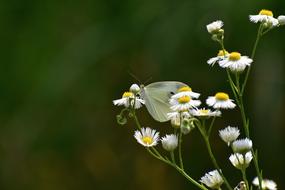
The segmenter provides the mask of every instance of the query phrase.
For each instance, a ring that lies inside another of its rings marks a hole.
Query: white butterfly
[[[165,81],[161,82],[155,82],[150,84],[146,86],[141,85],[141,91],[140,93],[142,98],[145,102],[148,111],[154,119],[160,122],[164,122],[169,120],[167,117],[167,113],[171,112],[169,100],[171,96],[177,93],[178,89],[187,85],[181,82],[173,81]]]

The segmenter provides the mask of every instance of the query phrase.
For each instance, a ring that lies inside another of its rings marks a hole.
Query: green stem
[[[244,183],[245,181],[246,186],[246,190],[249,190],[249,185],[246,175],[246,170],[244,169],[241,170],[242,174],[242,176]]]
[[[170,152],[172,163],[176,165],[175,157],[174,152],[175,151],[172,151]]]
[[[179,159],[180,167],[183,171],[184,169],[183,163],[182,152],[182,133],[180,130],[179,135],[179,145],[178,149]]]

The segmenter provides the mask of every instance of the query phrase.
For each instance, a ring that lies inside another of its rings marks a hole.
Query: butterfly
[[[167,116],[167,113],[172,112],[169,101],[170,97],[176,93],[181,87],[183,87],[187,86],[187,85],[181,82],[175,81],[163,81],[161,82],[156,82],[146,85],[148,86],[141,85],[141,89],[140,93],[141,97],[145,102],[146,107],[151,116],[157,121],[161,122],[165,122],[169,120]]]

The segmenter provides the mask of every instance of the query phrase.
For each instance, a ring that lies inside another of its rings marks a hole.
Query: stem
[[[171,157],[171,159],[173,163],[173,164],[177,165],[176,164],[175,158],[174,151],[171,151],[170,153]]]
[[[262,35],[263,26],[264,25],[260,24],[257,35],[256,40],[254,44],[253,51],[252,49],[251,57],[249,58],[253,59],[255,56],[256,50],[259,42]],[[250,68],[252,67],[248,67],[244,81],[243,86],[242,84],[241,94],[245,93],[244,92],[245,86],[246,86],[250,71]]]
[[[179,135],[179,148],[178,146],[179,150],[178,149],[179,153],[179,160],[181,169],[184,170],[183,162],[182,155],[182,145],[181,147],[182,143],[182,133],[180,130]]]
[[[246,185],[246,189],[249,190],[249,185],[246,175],[246,171],[247,170],[243,169],[241,170],[243,179]]]

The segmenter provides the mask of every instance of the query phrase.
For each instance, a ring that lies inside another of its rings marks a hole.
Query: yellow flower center
[[[240,59],[241,58],[241,54],[237,52],[232,52],[231,54],[230,52],[229,59],[229,60],[234,61],[236,61]]]
[[[182,104],[190,102],[191,98],[188,96],[183,96],[179,98],[178,97],[178,102]]]
[[[263,9],[259,12],[259,15],[274,16],[273,15],[272,11],[264,9]]]
[[[133,93],[131,92],[124,92],[124,95],[123,93],[122,98],[128,98],[133,96]]]
[[[204,115],[208,115],[209,111],[208,109],[201,109],[203,110],[199,110],[200,114]]]
[[[230,54],[225,50],[219,50],[217,57],[218,56],[224,56]]]
[[[229,99],[229,95],[225,93],[221,92],[217,92],[219,93],[216,93],[215,98],[218,100],[225,101]]]
[[[178,92],[183,92],[192,91],[192,89],[190,87],[186,86],[180,88],[179,87]]]
[[[153,143],[153,139],[151,137],[147,136],[146,136],[142,138],[142,141],[146,144],[151,145],[149,144]]]

